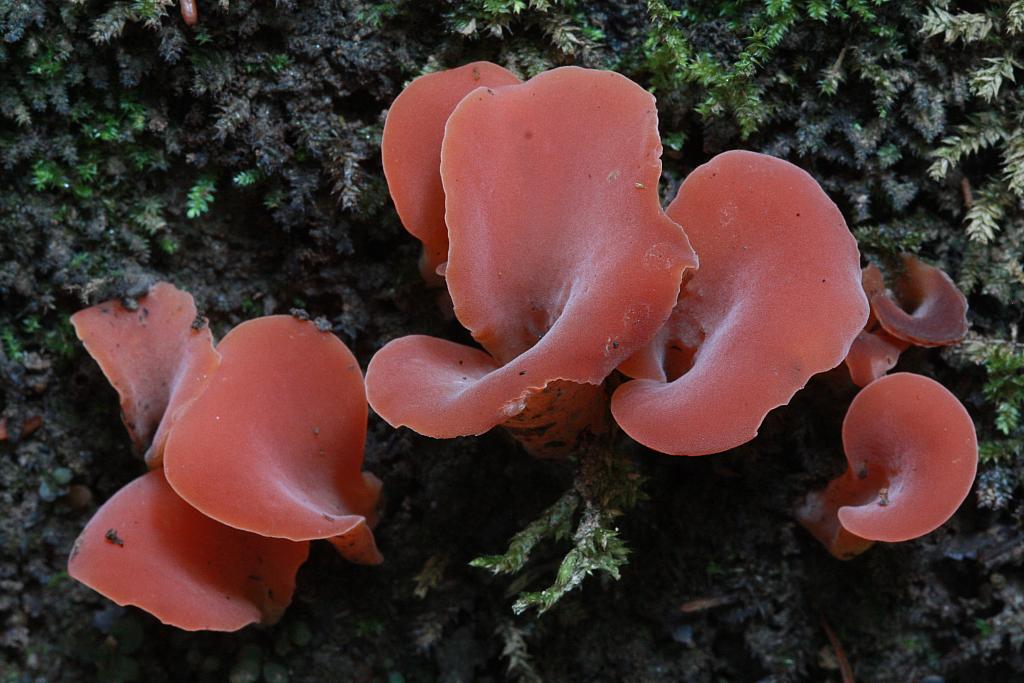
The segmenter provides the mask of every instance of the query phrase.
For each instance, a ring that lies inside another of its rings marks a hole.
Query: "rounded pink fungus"
[[[966,335],[968,325],[966,317],[967,300],[943,271],[923,263],[913,255],[905,254],[902,258],[902,270],[892,291],[887,289],[881,270],[873,264],[863,269],[863,286],[871,307],[871,314],[864,330],[858,335],[845,361],[854,384],[862,387],[884,375],[895,366],[901,353],[912,344],[927,347],[954,344]]]
[[[214,347],[211,333],[204,320],[198,318],[192,296],[162,281],[155,285],[130,308],[119,302],[105,302],[75,313],[70,319],[77,335],[119,395],[123,421],[137,450],[144,453],[147,464],[152,468],[160,465],[167,434],[182,410],[203,391],[209,378],[219,365],[220,357]]]
[[[120,605],[136,605],[157,617],[161,622],[187,630],[234,631],[254,622],[275,623],[293,598],[296,572],[308,556],[309,544],[264,537],[222,525],[189,506],[167,484],[159,468],[144,475],[121,489],[97,511],[76,541],[68,563],[69,575]]]
[[[520,83],[517,77],[500,66],[487,62],[474,62],[460,67],[424,75],[413,80],[392,103],[384,126],[381,145],[383,168],[393,202],[405,229],[424,243],[420,262],[421,274],[428,283],[440,285],[443,280],[436,270],[448,259],[448,233],[445,221],[445,197],[440,175],[441,147],[447,120],[458,103],[473,90],[482,86],[491,87]]]
[[[851,380],[856,386],[863,387],[888,373],[897,363],[902,352],[910,345],[906,342],[893,337],[880,327],[872,309],[865,327],[856,337],[844,362],[850,374]],[[870,306],[874,297],[885,292],[884,279],[878,267],[872,264],[862,270],[862,285]]]
[[[872,311],[879,324],[889,335],[918,346],[927,347],[943,346],[956,343],[966,335],[968,328],[966,313],[968,307],[966,299],[946,273],[939,269],[924,263],[914,256],[907,254],[902,257],[902,271],[888,290],[875,291],[870,297]],[[881,277],[880,271],[873,279],[877,282]]]
[[[441,438],[482,433],[527,411],[531,419],[513,425],[534,454],[572,449],[580,429],[592,428],[606,408],[601,383],[618,364],[645,343],[665,321],[675,301],[683,271],[697,264],[684,232],[661,209],[658,199],[661,149],[654,98],[636,84],[616,73],[567,67],[543,73],[521,85],[477,89],[460,102],[448,121],[442,149],[441,168],[450,243],[446,277],[456,316],[486,351],[420,335],[394,340],[373,357],[367,371],[368,398],[374,410],[393,426],[405,425],[424,435]],[[543,410],[530,411],[531,400],[546,404]]]
[[[367,407],[360,369],[354,356],[335,335],[319,331],[314,323],[289,316],[269,316],[245,322],[231,330],[217,346],[223,361],[204,391],[177,421],[165,446],[164,467],[168,482],[180,496],[204,514],[227,525],[266,536],[297,540],[329,539],[348,560],[365,563],[381,562],[371,531],[381,483],[372,475],[361,471],[367,416]]]
[[[235,630],[255,621],[274,622],[292,598],[296,571],[308,554],[308,540],[325,537],[349,560],[368,564],[382,561],[372,534],[380,483],[361,468],[368,407],[357,361],[339,339],[308,322],[285,316],[262,317],[235,327],[214,352],[209,330],[197,321],[191,296],[160,282],[132,308],[109,301],[76,314],[75,328],[120,394],[127,426],[140,449],[155,432],[151,453],[165,456],[149,458],[154,470],[126,486],[99,510],[84,530],[69,559],[69,574],[120,604],[138,605],[167,623],[184,629]]]
[[[916,374],[896,373],[874,381],[858,393],[851,404],[843,424],[842,437],[849,468],[823,490],[808,495],[795,512],[798,520],[839,559],[850,559],[877,541],[898,542],[928,534],[949,519],[967,496],[976,474],[978,452],[975,430],[971,418],[958,399],[936,381]]]
[[[686,277],[672,316],[652,341],[619,368],[624,374],[639,378],[621,385],[612,397],[612,411],[618,424],[633,438],[655,450],[674,455],[705,455],[733,448],[754,438],[765,415],[775,407],[786,404],[811,376],[840,364],[869,315],[861,280],[858,248],[840,213],[810,175],[788,162],[752,152],[736,151],[721,154],[689,174],[667,213],[684,227],[700,257],[700,268]]]

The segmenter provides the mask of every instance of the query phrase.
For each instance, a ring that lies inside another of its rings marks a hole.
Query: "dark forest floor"
[[[990,385],[999,377],[1019,380],[1017,331],[1024,307],[1024,213],[1012,175],[1017,170],[1024,193],[1024,91],[1007,76],[988,100],[976,71],[1006,54],[1024,62],[1024,34],[1013,34],[1015,2],[968,7],[991,27],[979,38],[951,19],[952,43],[927,35],[928,20],[917,3],[767,3],[694,3],[678,17],[662,2],[349,2],[203,2],[197,29],[185,28],[175,6],[160,1],[67,3],[0,0],[0,393],[10,430],[38,415],[42,428],[0,447],[0,682],[59,681],[650,681],[840,681],[825,622],[834,630],[860,682],[1024,681],[1024,551],[1021,425],[1008,414],[1024,397]],[[963,349],[908,351],[898,367],[942,380],[973,413],[984,448],[977,489],[950,523],[921,540],[877,547],[850,563],[833,560],[791,518],[792,503],[845,467],[838,429],[854,390],[842,369],[818,376],[789,405],[770,414],[756,440],[727,454],[700,458],[666,457],[627,442],[620,451],[643,477],[645,498],[618,522],[632,553],[619,581],[594,576],[543,616],[511,613],[515,592],[547,586],[567,546],[546,543],[519,579],[497,578],[467,562],[497,551],[572,485],[573,462],[535,462],[502,433],[442,442],[392,429],[371,415],[365,467],[384,481],[386,498],[377,537],[387,562],[379,567],[353,566],[319,543],[300,573],[295,600],[280,624],[230,634],[182,633],[135,609],[121,609],[66,576],[70,545],[96,507],[143,470],[118,419],[116,394],[74,338],[66,317],[88,303],[140,293],[155,280],[169,280],[192,293],[218,337],[244,319],[300,307],[327,318],[364,365],[383,342],[410,332],[465,339],[458,325],[444,320],[417,274],[418,245],[403,231],[388,199],[378,158],[385,109],[406,82],[423,71],[488,58],[525,75],[568,63],[620,70],[657,93],[666,148],[664,195],[691,169],[721,150],[743,147],[780,155],[810,170],[841,207],[868,260],[882,261],[905,249],[947,269],[970,295],[972,334]],[[688,59],[686,49],[718,59],[717,77]],[[927,173],[943,149],[950,163],[944,178]]]

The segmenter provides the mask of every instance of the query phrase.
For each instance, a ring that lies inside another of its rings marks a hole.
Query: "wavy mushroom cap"
[[[719,155],[687,176],[667,213],[684,227],[702,261],[699,269],[686,278],[672,316],[652,341],[619,368],[624,374],[638,378],[619,387],[612,398],[612,412],[617,422],[631,437],[657,451],[675,455],[703,455],[724,451],[754,439],[765,415],[775,407],[786,404],[811,376],[839,365],[869,315],[862,286],[857,245],[838,209],[809,174],[788,162],[753,152],[733,151]]]
[[[70,319],[77,335],[119,395],[123,421],[137,450],[144,453],[149,467],[159,467],[167,436],[181,410],[200,394],[219,365],[220,357],[214,348],[211,333],[206,323],[199,318],[192,296],[168,283],[162,282],[155,285],[130,309],[119,302],[108,301],[75,313]]]
[[[218,346],[223,361],[206,389],[179,418],[166,443],[164,466],[169,484],[187,501],[203,513],[226,525],[267,536],[294,540],[331,539],[344,556],[354,561],[374,563],[381,560],[367,526],[373,526],[380,485],[376,478],[361,471],[368,409],[360,370],[354,356],[336,336],[290,316],[271,316],[244,322],[227,334]]]
[[[882,328],[892,336],[918,346],[931,347],[953,344],[961,340],[968,332],[967,309],[967,300],[945,272],[935,267],[927,265],[914,256],[907,254],[902,257],[903,270],[888,291],[875,292],[870,298],[872,311]]]
[[[222,525],[189,506],[167,484],[159,468],[127,484],[96,512],[74,545],[68,564],[69,575],[120,605],[134,605],[150,613],[164,623],[186,630],[234,631],[254,622],[274,623],[291,601],[297,570],[307,558],[309,544],[264,537]]]
[[[874,381],[858,393],[851,404],[841,430],[849,469],[822,491],[809,494],[797,511],[797,519],[836,556],[845,559],[865,549],[873,541],[900,542],[928,534],[950,518],[966,497],[975,479],[978,451],[975,429],[970,416],[956,397],[935,380],[909,373],[896,373]]]
[[[406,425],[425,435],[442,438],[482,433],[522,412],[531,396],[558,380],[598,385],[625,358],[643,345],[665,321],[676,299],[683,271],[697,264],[684,231],[661,211],[658,196],[661,150],[654,97],[618,73],[567,67],[548,71],[523,84],[475,90],[458,105],[448,121],[442,149],[442,170],[450,243],[446,277],[457,317],[486,351],[418,335],[392,341],[376,354],[367,370],[368,399],[377,413],[393,426]]]
[[[445,219],[445,197],[440,175],[441,147],[447,120],[457,104],[472,91],[481,86],[492,87],[520,83],[516,76],[500,66],[487,62],[475,62],[460,67],[421,76],[413,80],[392,103],[384,126],[381,145],[383,168],[395,207],[406,230],[424,243],[420,269],[424,279],[433,284],[444,282],[435,270],[448,258],[448,235]]]

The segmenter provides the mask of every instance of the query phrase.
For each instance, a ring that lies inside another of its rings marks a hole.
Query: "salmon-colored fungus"
[[[167,624],[186,630],[234,631],[254,622],[276,622],[293,597],[296,571],[308,556],[309,543],[270,538],[234,529],[210,519],[183,501],[167,484],[160,469],[153,470],[125,486],[97,511],[75,543],[68,564],[69,575],[119,604],[139,606]]]
[[[731,449],[753,438],[767,412],[788,402],[812,375],[840,365],[869,314],[862,287],[858,248],[838,209],[809,174],[788,162],[754,152],[732,151],[720,155],[690,173],[668,210],[668,216],[683,225],[700,258],[700,268],[686,277],[671,319],[648,344],[619,367],[624,374],[637,378],[618,387],[612,399],[612,411],[618,424],[633,438],[657,451],[675,455],[704,455]]]
[[[137,450],[144,453],[149,467],[159,467],[168,432],[181,411],[202,392],[209,378],[219,365],[221,358],[214,348],[212,335],[204,320],[198,317],[192,296],[168,283],[158,283],[129,307],[121,302],[104,302],[71,315],[71,322],[79,338],[120,396],[122,419]]]
[[[617,73],[566,67],[545,72],[522,84],[477,89],[460,102],[448,120],[442,148],[441,167],[449,241],[446,277],[456,316],[486,351],[435,338],[414,336],[393,340],[373,357],[367,371],[367,393],[371,406],[386,421],[439,439],[480,433],[524,415],[513,427],[535,455],[556,455],[572,449],[582,431],[599,429],[606,407],[602,382],[617,365],[647,342],[666,320],[676,300],[683,272],[697,263],[684,231],[662,211],[658,198],[661,148],[654,97]]]
[[[846,363],[853,383],[862,387],[884,375],[895,366],[901,353],[911,345],[930,347],[955,344],[965,336],[968,328],[966,298],[943,271],[923,263],[913,255],[906,254],[901,257],[901,270],[892,289],[887,289],[883,273],[874,263],[863,269],[863,286],[871,307],[871,313],[868,322],[851,347]]]
[[[229,332],[214,351],[210,331],[197,321],[191,296],[161,282],[131,307],[110,301],[74,315],[76,330],[120,393],[127,426],[140,449],[163,436],[162,456],[147,459],[153,470],[121,490],[93,516],[68,560],[71,575],[119,603],[138,605],[167,623],[186,629],[236,630],[249,623],[275,620],[291,600],[296,572],[308,553],[308,540],[326,538],[351,561],[372,564],[382,561],[372,535],[381,483],[361,470],[367,415],[365,393],[357,361],[341,341],[312,322],[287,316],[271,316],[245,322]]]
[[[902,270],[889,288],[874,292],[870,298],[872,312],[882,329],[892,336],[915,345],[925,347],[943,346],[956,343],[966,335],[968,328],[966,313],[968,307],[966,299],[946,273],[935,267],[927,265],[914,256],[908,254],[902,256]]]
[[[320,331],[314,323],[280,315],[249,320],[232,329],[216,346],[223,360],[206,389],[176,423],[167,442],[164,467],[169,484],[194,507],[223,524],[268,536],[295,540],[330,539],[349,560],[378,564],[381,559],[368,528],[374,525],[380,481],[361,470],[368,412],[361,372],[354,356],[335,335]]]
[[[897,339],[879,328],[872,331],[862,330],[854,341],[845,360],[852,382],[859,387],[863,387],[885,375],[896,365],[902,352],[910,346],[907,342]]]
[[[848,559],[870,547],[876,541],[897,542],[912,539],[933,531],[951,517],[968,494],[975,477],[978,456],[976,435],[972,420],[960,401],[941,385],[930,378],[908,373],[895,373],[872,382],[858,393],[849,407],[841,432],[848,465],[847,471],[821,491],[809,494],[796,510],[797,519],[837,558]]]
[[[381,145],[383,168],[394,205],[405,228],[423,243],[420,267],[422,276],[429,284],[440,285],[444,281],[436,270],[448,259],[448,233],[445,221],[445,197],[440,174],[442,141],[447,120],[458,103],[477,87],[492,87],[520,83],[515,75],[499,66],[488,62],[474,62],[460,67],[424,75],[413,80],[392,103],[384,126]]]

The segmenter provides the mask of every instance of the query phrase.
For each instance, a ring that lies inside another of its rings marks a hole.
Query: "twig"
[[[963,197],[963,202],[966,210],[970,210],[973,205],[973,195],[971,185],[969,180],[965,175],[961,181],[961,189]]]
[[[823,628],[833,649],[841,675],[842,683],[855,683],[853,671],[842,646],[837,636],[825,617],[824,612],[819,610],[820,619]]]

